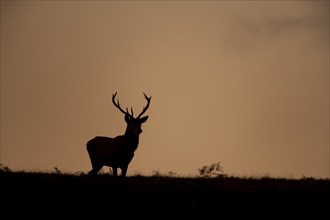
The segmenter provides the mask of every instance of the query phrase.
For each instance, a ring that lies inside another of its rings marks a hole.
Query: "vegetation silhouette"
[[[198,169],[199,174],[197,174],[201,177],[215,177],[222,178],[227,177],[227,174],[224,172],[223,167],[221,164],[221,162],[216,162],[218,163],[213,163],[210,165],[206,165]]]
[[[117,92],[112,95],[112,101],[115,106],[124,114],[124,118],[127,125],[126,127],[125,134],[117,136],[113,138],[109,137],[97,136],[87,142],[87,149],[90,159],[92,166],[92,170],[88,173],[91,175],[96,175],[103,166],[107,166],[112,168],[112,172],[114,176],[118,177],[117,169],[120,168],[121,170],[121,176],[125,177],[127,172],[128,166],[132,160],[139,143],[139,137],[142,131],[141,125],[147,121],[148,116],[141,117],[149,107],[151,99],[151,95],[149,98],[144,92],[144,97],[147,101],[147,105],[143,109],[141,113],[136,117],[134,117],[133,108],[131,108],[131,112],[130,114],[127,107],[125,112],[121,107],[119,103],[119,98],[116,103],[115,99]]]
[[[151,176],[127,176],[124,184],[118,184],[115,177],[107,174],[100,174],[91,179],[84,173],[79,172],[72,174],[61,172],[58,168],[51,172],[35,172],[15,171],[3,166],[0,170],[0,193],[2,201],[1,214],[14,219],[22,216],[38,218],[71,216],[76,217],[106,217],[111,219],[118,212],[122,218],[129,217],[148,219],[231,219],[322,219],[329,214],[330,200],[330,180],[309,178],[292,179],[261,177],[257,178],[244,178],[228,176],[222,178],[198,177]]]

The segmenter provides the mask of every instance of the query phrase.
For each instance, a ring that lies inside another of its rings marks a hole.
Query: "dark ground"
[[[330,215],[330,180],[307,178],[297,180],[291,179],[256,178],[239,178],[235,177],[213,178],[148,177],[138,176],[128,177],[124,180],[114,178],[108,175],[101,175],[93,177],[82,175],[42,173],[14,172],[6,172],[0,171],[1,216],[8,216],[1,219],[30,219],[34,218],[51,219],[87,218],[98,219],[125,219],[129,218],[150,219],[327,219]]]

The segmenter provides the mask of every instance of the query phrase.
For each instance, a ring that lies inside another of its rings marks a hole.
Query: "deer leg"
[[[126,177],[126,173],[127,173],[128,166],[123,166],[121,169],[121,175],[122,177]]]
[[[89,171],[88,175],[96,175],[98,172],[102,167],[95,169],[94,167],[93,169]]]
[[[113,175],[113,176],[117,177],[118,175],[117,171],[117,167],[112,167]]]
[[[96,163],[92,163],[92,169],[93,170],[89,171],[88,175],[95,175],[99,172],[98,171],[104,166]]]
[[[96,175],[97,171],[96,171],[93,169],[89,171],[88,175]]]

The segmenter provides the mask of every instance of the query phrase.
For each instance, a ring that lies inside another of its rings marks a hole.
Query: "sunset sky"
[[[128,175],[151,175],[155,172],[166,173],[171,171],[183,176],[196,175],[202,166],[220,162],[228,175],[239,176],[264,176],[294,178],[309,177],[330,178],[329,121],[329,1],[1,1],[1,134],[0,163],[14,170],[39,171],[54,171],[55,167],[64,172],[87,172],[92,168],[86,149],[86,142],[97,135],[113,137],[125,133],[124,115],[111,103],[111,96],[116,90],[122,108],[132,107],[137,114],[147,104],[142,92],[152,97],[150,107],[145,115],[149,115],[149,119],[142,127],[139,146],[128,169]]]

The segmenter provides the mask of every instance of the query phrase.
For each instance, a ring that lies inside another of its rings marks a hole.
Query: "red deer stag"
[[[117,92],[113,94],[112,99],[113,104],[125,115],[125,120],[127,124],[126,130],[124,135],[120,135],[113,138],[109,137],[97,136],[87,142],[87,149],[91,162],[93,170],[89,171],[89,175],[96,175],[103,166],[107,166],[112,168],[113,174],[115,177],[118,176],[117,169],[120,168],[121,170],[121,176],[125,178],[129,163],[130,163],[133,158],[139,143],[139,136],[142,131],[141,127],[142,123],[146,122],[149,116],[140,117],[145,113],[149,107],[151,99],[151,95],[149,98],[144,92],[144,97],[147,101],[147,105],[143,109],[141,113],[134,119],[133,112],[133,108],[131,108],[131,115],[129,112],[127,107],[125,112],[121,107],[119,103],[119,98],[116,103],[115,99]]]

